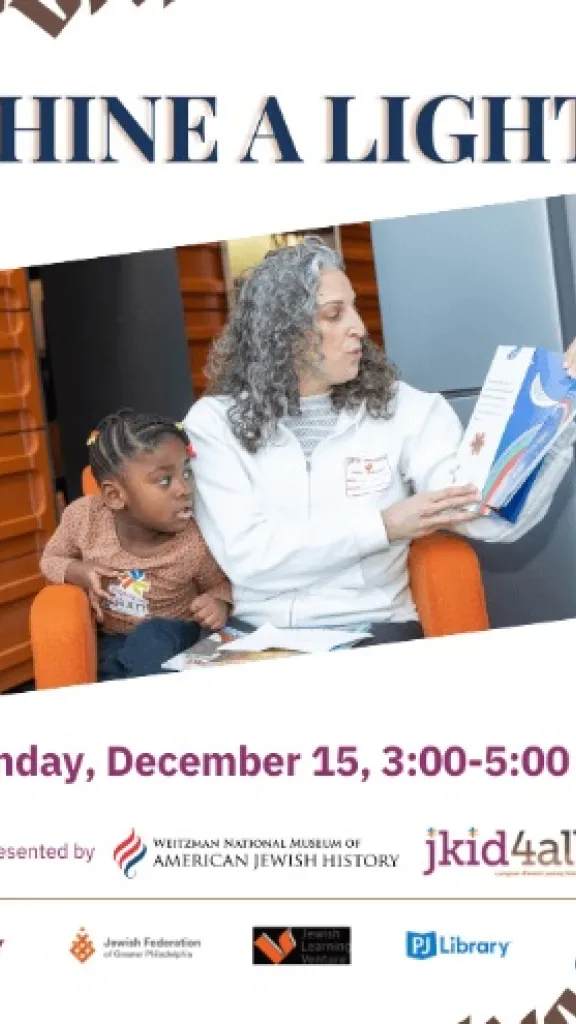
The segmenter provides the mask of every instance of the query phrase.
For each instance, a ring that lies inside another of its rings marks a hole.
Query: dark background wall
[[[44,291],[44,323],[51,364],[63,460],[69,501],[79,496],[81,472],[87,461],[86,440],[101,417],[122,407],[132,407],[182,420],[192,403],[193,398],[178,269],[174,249],[46,266],[39,269]]]

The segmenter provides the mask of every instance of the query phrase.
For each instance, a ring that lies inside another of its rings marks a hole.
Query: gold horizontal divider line
[[[0,897],[0,904],[6,902],[226,902],[244,902],[248,903],[259,902],[329,902],[333,903],[348,902],[362,903],[367,902],[460,902],[576,902],[576,897],[276,897],[272,896],[260,897],[99,897]]]

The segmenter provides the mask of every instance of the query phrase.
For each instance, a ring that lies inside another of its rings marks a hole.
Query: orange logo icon
[[[265,932],[255,940],[254,945],[274,964],[281,964],[286,958],[296,947],[296,942],[292,933],[288,928],[280,934],[278,939],[278,943],[274,942]]]
[[[96,952],[95,947],[84,928],[81,928],[77,934],[70,948],[70,952],[80,963],[84,963]]]

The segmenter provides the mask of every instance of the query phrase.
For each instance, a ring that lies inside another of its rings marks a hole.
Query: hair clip
[[[178,431],[188,438],[188,433],[186,428],[183,423],[175,423],[174,425]],[[188,443],[186,447],[187,455],[191,459],[196,457],[196,453],[191,443]]]
[[[97,440],[99,436],[99,431],[97,430],[93,430],[89,436],[87,442],[86,442],[88,446],[92,446]]]

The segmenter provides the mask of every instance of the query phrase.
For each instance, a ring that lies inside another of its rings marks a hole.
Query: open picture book
[[[455,484],[472,484],[478,488],[483,498],[479,511],[485,515],[496,514],[513,523],[517,521],[549,450],[572,422],[576,413],[576,383],[564,370],[563,353],[542,348],[500,346],[497,350],[460,446]]]
[[[370,632],[328,628],[292,629],[281,629],[267,624],[250,633],[226,627],[222,632],[213,634],[203,639],[184,652],[164,663],[162,667],[176,672],[198,667],[247,662],[273,657],[291,656],[302,654],[324,653],[338,649],[351,648],[360,641],[371,636]]]

